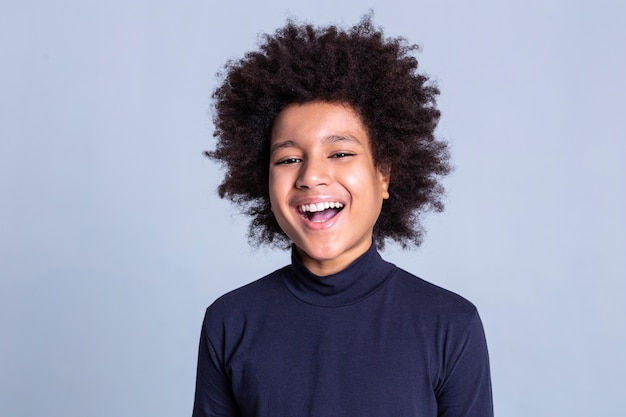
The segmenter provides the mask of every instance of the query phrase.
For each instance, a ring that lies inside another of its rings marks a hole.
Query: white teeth
[[[315,204],[307,204],[300,206],[299,210],[302,212],[316,212],[325,210],[331,208],[342,208],[344,204],[337,202],[322,202]]]

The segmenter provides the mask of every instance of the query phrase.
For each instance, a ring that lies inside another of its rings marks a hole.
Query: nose
[[[316,160],[306,160],[301,164],[296,183],[296,187],[300,189],[311,189],[316,187],[329,185],[331,181],[331,175],[328,168],[329,168],[324,162]]]

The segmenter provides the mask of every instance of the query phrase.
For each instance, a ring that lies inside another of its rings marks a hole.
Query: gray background
[[[420,67],[438,81],[443,118],[437,133],[452,143],[456,172],[445,181],[448,191],[446,213],[427,217],[428,236],[422,248],[406,253],[392,246],[383,255],[403,268],[472,299],[482,314],[490,347],[496,415],[514,417],[620,415],[626,407],[626,306],[626,183],[624,130],[626,55],[625,5],[623,1],[446,1],[430,2],[368,1],[267,1],[255,3],[199,1],[5,1],[0,9],[0,195],[0,416],[183,416],[191,414],[197,345],[204,308],[220,294],[259,277],[288,262],[288,253],[247,247],[246,220],[214,194],[220,171],[201,155],[212,146],[209,97],[222,64],[254,47],[258,34],[276,29],[289,15],[317,23],[353,24],[371,7],[387,34],[423,44]]]

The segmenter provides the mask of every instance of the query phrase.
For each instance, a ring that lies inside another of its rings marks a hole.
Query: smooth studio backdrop
[[[224,292],[254,280],[289,261],[289,253],[247,247],[247,220],[214,193],[221,173],[201,152],[213,146],[209,99],[223,63],[253,48],[260,33],[274,31],[290,16],[318,24],[353,25],[369,8],[386,33],[421,44],[420,69],[434,77],[442,92],[439,103],[443,116],[437,133],[451,143],[456,171],[445,180],[447,211],[425,218],[428,234],[423,247],[406,253],[391,245],[383,256],[405,269],[467,297],[479,307],[485,326],[491,355],[496,414],[501,417],[616,416],[626,410],[626,185],[624,115],[626,108],[626,8],[621,1],[371,1],[267,1],[263,2],[62,0],[3,2],[0,16],[0,415],[10,417],[187,416],[191,411],[199,330],[205,307]]]

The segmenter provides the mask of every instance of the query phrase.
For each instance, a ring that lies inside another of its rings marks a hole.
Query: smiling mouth
[[[312,204],[307,204],[297,207],[302,216],[308,220],[314,222],[324,222],[329,220],[336,216],[343,208],[345,206],[341,203],[337,202],[324,202],[320,203]]]

